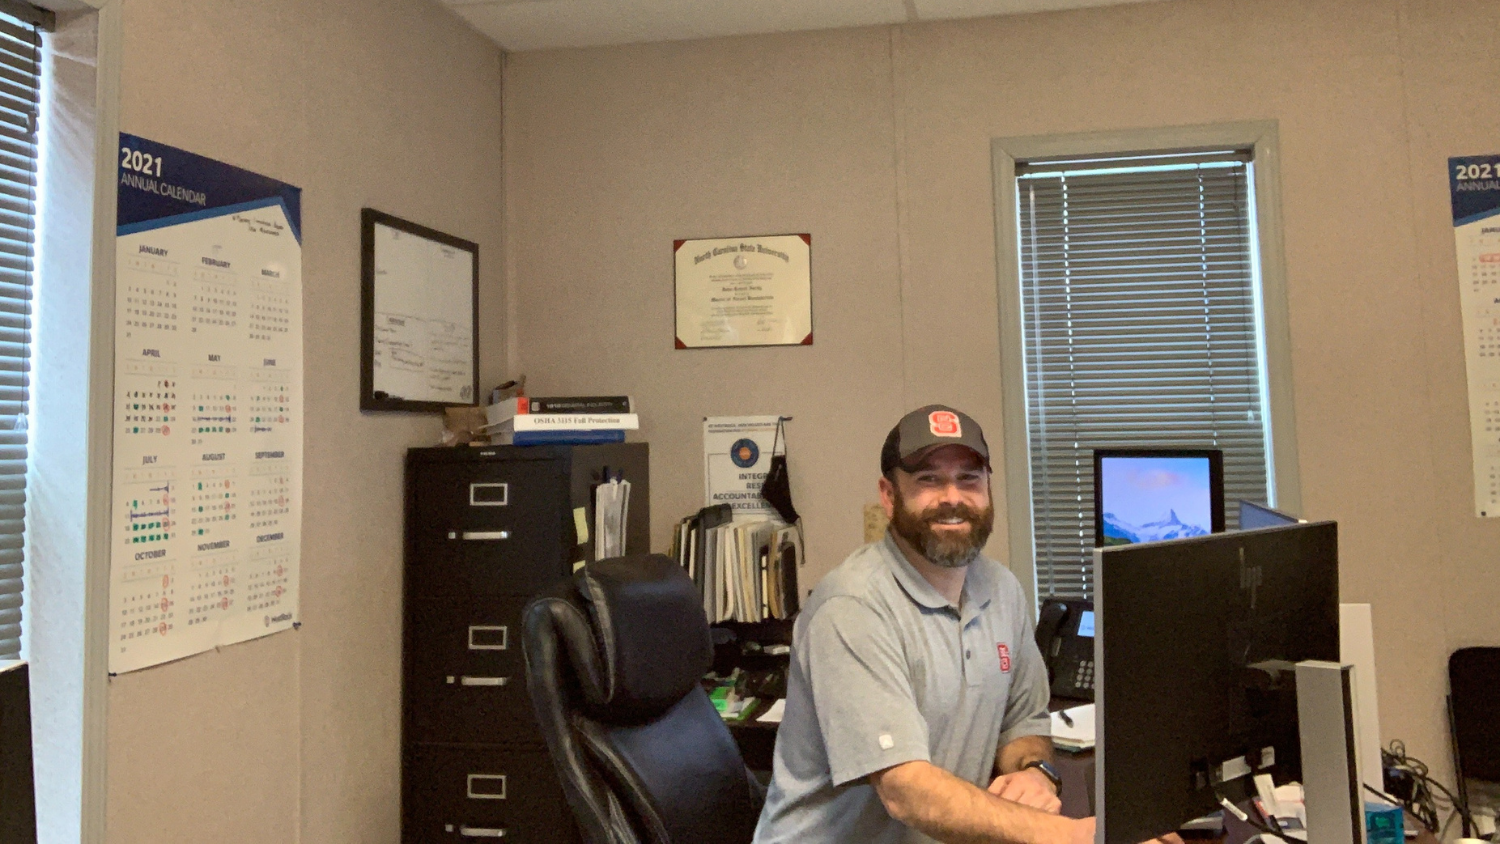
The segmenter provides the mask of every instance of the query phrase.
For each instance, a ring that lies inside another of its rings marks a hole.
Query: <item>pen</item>
[[[1069,727],[1075,726],[1075,723],[1065,710],[1061,710],[1057,713],[1062,721]]]

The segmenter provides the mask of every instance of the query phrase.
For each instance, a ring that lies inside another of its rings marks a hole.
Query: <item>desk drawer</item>
[[[408,598],[433,598],[460,599],[471,596],[512,597],[529,597],[549,589],[570,573],[565,563],[560,530],[553,531],[553,541],[521,547],[510,538],[450,530],[435,538],[416,544],[407,560],[404,589]]]
[[[455,527],[478,530],[508,527],[517,521],[534,520],[543,515],[555,516],[567,500],[568,487],[563,460],[545,459],[421,465],[414,468],[412,483],[418,524],[439,523]]]
[[[560,460],[418,466],[412,479],[414,499],[410,522],[411,552],[406,569],[406,591],[409,596],[436,597],[446,595],[531,595],[548,587],[563,575],[564,527],[571,523],[568,484]]]
[[[535,460],[478,460],[466,463],[427,463],[415,466],[410,481],[416,494],[417,516],[423,522],[434,520],[479,528],[500,523],[512,514],[522,511],[555,511],[559,495],[567,495],[567,480],[561,459]]]
[[[545,751],[514,751],[480,747],[448,747],[415,745],[408,748],[403,774],[403,843],[408,844],[490,842],[572,842],[578,839],[551,761]]]
[[[479,743],[541,740],[528,697],[521,643],[521,617],[527,598],[500,598],[467,600],[409,599],[405,640],[404,696],[406,740],[423,742]]]

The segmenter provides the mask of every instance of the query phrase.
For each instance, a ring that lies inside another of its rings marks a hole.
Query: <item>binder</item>
[[[579,445],[623,443],[625,439],[625,430],[569,430],[523,431],[499,435],[500,443],[520,446],[531,445]]]
[[[711,623],[716,619],[714,603],[714,583],[712,559],[708,552],[709,531],[732,520],[732,507],[726,504],[702,508],[693,519],[696,523],[696,534],[692,543],[696,558],[695,582],[704,598],[704,610]]]
[[[800,599],[798,589],[798,571],[803,561],[803,545],[800,525],[793,525],[782,528],[776,532],[774,563],[778,595],[783,603],[776,618],[788,619],[796,615],[800,608]]]

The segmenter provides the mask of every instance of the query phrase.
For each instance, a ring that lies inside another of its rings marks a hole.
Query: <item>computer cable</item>
[[[1420,760],[1408,755],[1402,740],[1393,740],[1381,754],[1387,780],[1397,784],[1388,787],[1397,802],[1430,832],[1437,835],[1446,824],[1440,823],[1440,812],[1448,810],[1450,823],[1454,815],[1461,818],[1468,827],[1472,827],[1472,819],[1463,803],[1447,788],[1431,776],[1429,767]]]
[[[1236,818],[1250,826],[1258,832],[1263,839],[1267,836],[1273,837],[1289,844],[1294,844],[1293,840],[1288,838],[1278,829],[1274,829],[1268,825],[1252,817],[1215,789],[1215,795],[1222,807]]]

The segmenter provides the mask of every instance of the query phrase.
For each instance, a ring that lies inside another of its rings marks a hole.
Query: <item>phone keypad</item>
[[[1080,661],[1074,679],[1074,687],[1081,689],[1094,689],[1094,660]]]

